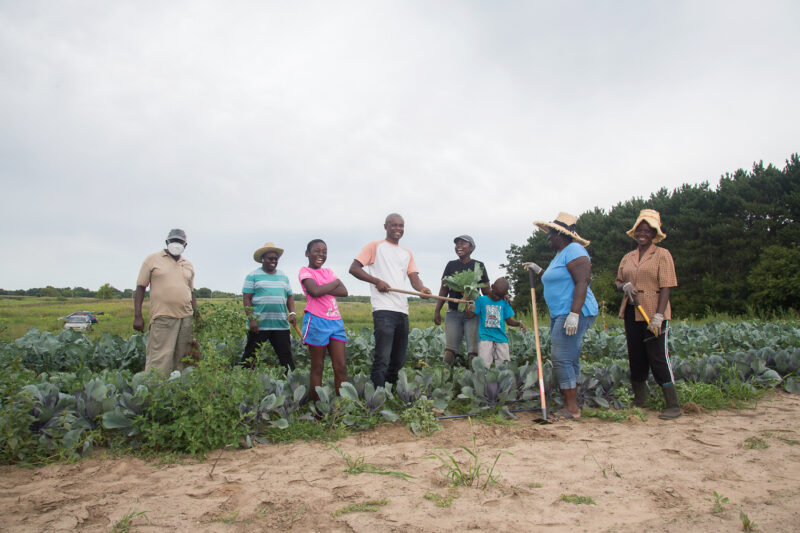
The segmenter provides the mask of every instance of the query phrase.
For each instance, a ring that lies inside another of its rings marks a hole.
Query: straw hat
[[[552,229],[570,237],[579,244],[585,247],[589,245],[591,242],[579,236],[575,230],[575,224],[578,218],[573,215],[561,211],[553,222],[549,222],[535,221],[534,223],[541,231],[548,231]]]
[[[648,225],[655,229],[657,234],[652,240],[653,243],[658,243],[666,238],[666,234],[663,233],[661,229],[661,221],[659,212],[652,209],[642,209],[632,228],[626,232],[631,238],[634,238],[634,231],[642,221],[647,222]]]
[[[267,242],[262,247],[258,249],[254,252],[253,257],[256,262],[261,263],[263,255],[268,252],[276,252],[279,258],[283,253],[283,249],[277,248],[273,242]]]

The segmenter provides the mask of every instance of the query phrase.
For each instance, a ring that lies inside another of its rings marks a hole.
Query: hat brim
[[[254,260],[258,263],[262,263],[262,257],[265,253],[270,252],[276,252],[280,258],[285,250],[275,247],[261,247],[254,252],[253,256]]]
[[[666,237],[666,236],[661,229],[660,224],[654,219],[650,217],[639,217],[636,221],[631,229],[626,232],[626,234],[635,240],[634,233],[636,228],[642,221],[647,222],[648,225],[656,230],[656,236],[652,240],[653,243],[657,243],[663,241]]]
[[[587,247],[590,243],[590,241],[586,240],[576,233],[572,232],[565,228],[551,222],[535,221],[533,224],[541,230],[546,232],[552,229],[572,238],[576,242],[582,246]]]

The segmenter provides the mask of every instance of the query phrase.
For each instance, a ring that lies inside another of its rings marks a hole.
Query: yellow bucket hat
[[[658,211],[651,209],[642,209],[636,221],[631,229],[626,233],[632,238],[634,238],[634,232],[636,228],[643,221],[656,230],[656,235],[653,239],[653,243],[657,243],[665,239],[666,237],[661,228],[661,224],[660,215]]]

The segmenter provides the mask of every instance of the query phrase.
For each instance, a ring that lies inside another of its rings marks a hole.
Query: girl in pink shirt
[[[331,270],[323,267],[327,257],[327,245],[322,239],[314,239],[308,243],[305,254],[309,261],[308,267],[301,268],[299,278],[303,291],[307,297],[302,326],[303,341],[309,348],[311,359],[309,385],[312,402],[319,400],[315,387],[321,386],[326,347],[330,355],[334,373],[335,387],[337,395],[342,382],[347,379],[345,354],[346,334],[336,300],[337,295],[343,297],[348,295],[347,289]]]

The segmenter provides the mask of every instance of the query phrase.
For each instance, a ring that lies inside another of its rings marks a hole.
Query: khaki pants
[[[510,359],[510,355],[509,344],[492,341],[480,340],[478,347],[478,356],[482,359],[487,369],[493,364],[497,365],[503,362],[508,362]]]
[[[154,319],[150,325],[146,349],[146,361],[145,370],[156,369],[167,377],[174,370],[179,370],[183,369],[182,359],[188,354],[193,336],[193,317],[178,318],[159,316]]]

